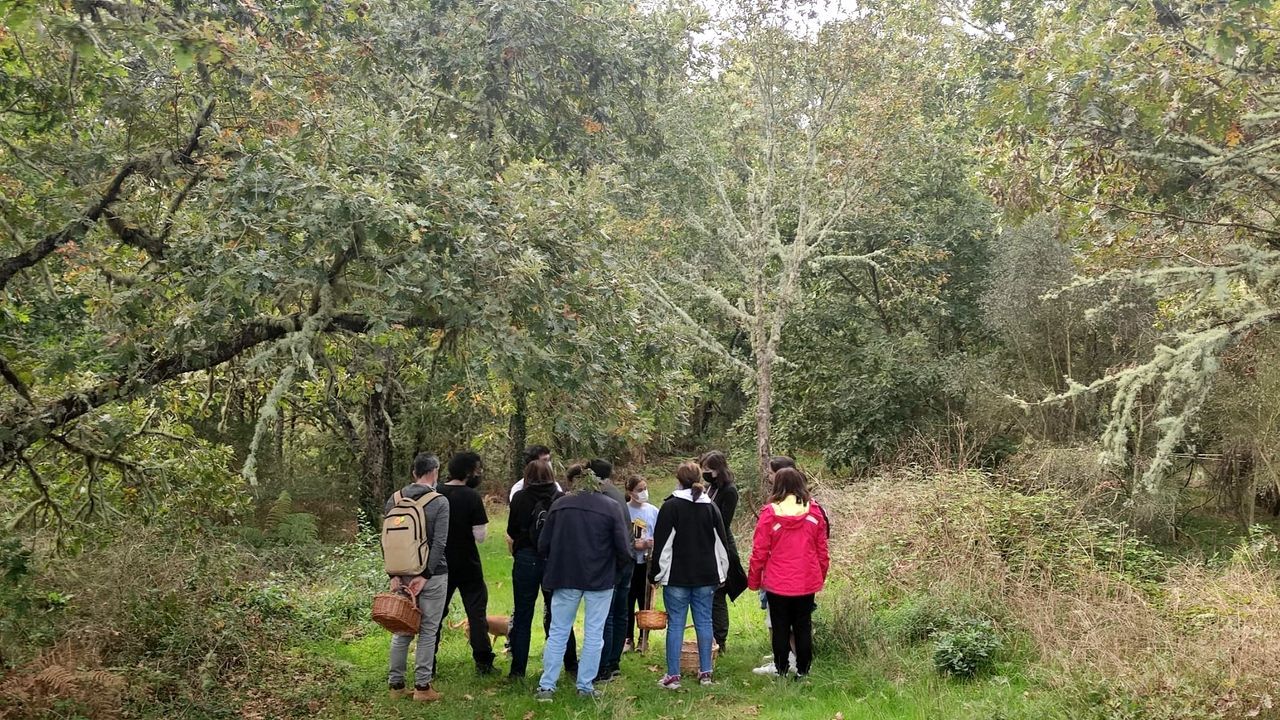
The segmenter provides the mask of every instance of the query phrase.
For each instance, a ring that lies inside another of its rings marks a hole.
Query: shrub
[[[972,677],[990,668],[1003,646],[1003,641],[990,621],[977,619],[965,619],[952,623],[952,628],[937,633],[933,655],[933,662],[938,671],[950,675],[962,677]]]
[[[0,537],[0,670],[16,664],[35,647],[45,645],[52,641],[57,613],[65,606],[67,598],[62,592],[38,590],[33,581],[31,552],[21,540],[15,537]]]

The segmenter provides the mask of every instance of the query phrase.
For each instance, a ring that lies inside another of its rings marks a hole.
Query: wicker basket
[[[372,610],[372,619],[380,625],[395,634],[417,634],[420,624],[420,612],[411,598],[403,592],[375,594]]]
[[[651,631],[662,630],[667,627],[667,615],[664,611],[654,610],[640,610],[635,613],[635,619],[639,629]]]
[[[700,671],[700,667],[698,649],[696,641],[683,641],[680,658],[680,667],[683,672],[691,672],[695,673]],[[713,644],[711,656],[713,669],[718,654],[718,647]]]

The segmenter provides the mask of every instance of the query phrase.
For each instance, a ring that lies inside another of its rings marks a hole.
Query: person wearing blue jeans
[[[552,592],[550,633],[543,655],[543,671],[535,697],[540,701],[552,701],[561,670],[560,663],[578,607],[585,602],[585,627],[576,685],[580,696],[599,697],[593,685],[600,663],[604,642],[603,631],[620,569],[633,561],[628,531],[615,501],[599,491],[599,483],[592,474],[579,484],[581,489],[556,501],[550,508],[538,540],[538,551],[547,559],[542,585]]]
[[[712,670],[712,646],[713,642],[712,601],[716,587],[712,585],[700,586],[669,586],[663,587],[663,598],[668,616],[666,643],[666,654],[667,676],[680,677],[680,660],[687,614],[691,612],[697,640],[699,660],[699,676],[710,675]]]
[[[551,605],[551,629],[543,654],[543,672],[539,681],[540,690],[554,691],[562,669],[562,660],[579,606],[585,602],[584,635],[582,653],[579,663],[576,686],[580,694],[595,696],[593,683],[598,670],[603,648],[603,633],[605,621],[610,612],[613,589],[589,591],[569,588],[560,588],[553,591]]]
[[[699,684],[712,685],[712,645],[713,641],[712,598],[716,589],[728,580],[730,567],[737,560],[736,551],[726,532],[720,511],[705,491],[701,467],[695,462],[684,462],[675,473],[680,488],[666,499],[658,512],[653,539],[653,558],[650,564],[650,581],[663,587],[663,595],[668,615],[666,648],[667,674],[658,682],[661,688],[673,690],[681,688],[680,657],[687,613],[692,610],[699,652]]]

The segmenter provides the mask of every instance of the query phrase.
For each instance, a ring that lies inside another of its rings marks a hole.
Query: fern
[[[118,692],[126,686],[126,679],[122,676],[106,670],[96,670],[81,673],[78,678],[86,688],[99,691]]]
[[[70,696],[75,692],[77,684],[77,677],[73,671],[62,665],[51,665],[38,672],[34,678],[35,682],[60,696]]]
[[[313,544],[319,541],[318,522],[316,516],[309,513],[302,512],[286,514],[273,529],[270,535],[273,540],[287,545],[300,545]]]
[[[250,546],[257,548],[264,546],[268,541],[267,533],[258,528],[249,526],[243,526],[235,529],[241,542]]]
[[[293,505],[291,495],[286,491],[282,491],[269,509],[266,520],[265,528],[269,533],[273,533],[288,516],[293,513]]]

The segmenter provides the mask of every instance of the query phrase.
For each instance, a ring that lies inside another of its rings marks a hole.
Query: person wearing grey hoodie
[[[414,577],[391,576],[391,591],[404,588],[415,600],[421,615],[415,661],[414,688],[411,692],[405,688],[405,679],[408,651],[413,635],[392,635],[389,657],[389,687],[392,698],[412,696],[415,701],[428,702],[439,700],[441,696],[430,686],[434,673],[437,639],[445,604],[448,582],[446,551],[450,522],[449,500],[441,496],[427,503],[424,510],[430,535],[427,565],[422,574]],[[435,491],[440,463],[435,454],[421,453],[415,458],[412,468],[413,483],[400,490],[398,495],[410,499],[416,499]],[[386,503],[383,511],[389,511],[397,499],[394,494]]]
[[[712,685],[712,597],[716,588],[726,581],[736,551],[728,538],[720,512],[705,491],[701,467],[695,462],[685,462],[677,470],[678,490],[666,499],[659,511],[654,533],[653,559],[650,569],[650,580],[663,588],[663,597],[668,616],[666,647],[667,674],[658,682],[661,687],[674,690],[680,687],[680,656],[687,613],[692,613],[699,654],[699,682],[703,685]]]

